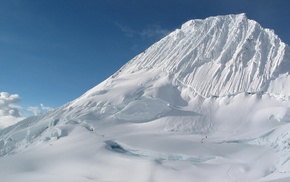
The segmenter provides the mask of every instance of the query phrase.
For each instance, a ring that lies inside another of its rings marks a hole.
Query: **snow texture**
[[[240,181],[265,181],[278,182],[290,180],[290,80],[289,76],[290,64],[290,48],[278,38],[272,30],[262,28],[257,22],[250,20],[243,14],[212,17],[202,20],[191,20],[135,57],[109,78],[73,101],[46,114],[28,118],[12,126],[0,130],[0,176],[3,181],[23,182],[28,181],[82,182],[91,181],[162,182],[221,181],[225,182]]]

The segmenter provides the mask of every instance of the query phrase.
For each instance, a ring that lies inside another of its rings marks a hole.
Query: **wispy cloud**
[[[138,36],[144,38],[150,38],[154,37],[157,38],[161,38],[165,36],[170,33],[170,30],[163,28],[159,25],[158,24],[150,25],[146,26],[143,30],[140,31],[134,30],[131,28],[127,26],[116,23],[116,24],[122,32],[124,32],[127,37],[131,37]]]
[[[145,28],[145,29],[140,32],[140,34],[142,37],[146,37],[150,38],[151,37],[163,37],[169,34],[170,32],[170,31],[161,27],[162,26],[155,24],[157,25],[150,25]]]
[[[118,23],[116,23],[116,24],[120,30],[124,33],[126,33],[124,34],[128,37],[132,37],[139,34],[138,33],[138,32],[133,30],[133,29],[130,28],[126,26],[122,25]]]

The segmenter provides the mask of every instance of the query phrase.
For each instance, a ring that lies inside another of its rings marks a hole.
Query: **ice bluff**
[[[165,72],[180,82],[193,88],[200,95],[204,97],[229,95],[244,92],[267,92],[285,95],[289,94],[287,87],[290,83],[290,79],[288,75],[290,66],[290,48],[278,38],[272,30],[262,28],[257,22],[250,20],[243,14],[237,15],[231,15],[211,17],[203,20],[191,20],[183,24],[181,28],[176,30],[156,43],[141,54],[137,56],[122,68],[122,71],[135,72],[146,69],[152,69]]]

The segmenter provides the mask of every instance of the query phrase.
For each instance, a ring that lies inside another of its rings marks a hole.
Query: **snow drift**
[[[135,57],[109,78],[77,99],[45,115],[28,118],[10,127],[0,130],[0,177],[5,181],[94,181],[185,181],[277,181],[288,181],[290,177],[290,131],[289,88],[290,48],[278,38],[272,30],[262,28],[257,22],[250,20],[243,14],[212,17],[202,20],[191,20]]]

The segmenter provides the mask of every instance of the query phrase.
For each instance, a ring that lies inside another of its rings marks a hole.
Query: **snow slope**
[[[201,181],[290,181],[290,112],[289,89],[290,48],[278,38],[272,30],[262,28],[256,21],[246,19],[245,14],[212,17],[202,20],[191,20],[134,58],[109,78],[77,99],[45,115],[28,118],[10,127],[0,130],[0,180],[17,182],[30,181],[54,182],[117,181],[127,182],[180,181],[184,182]]]

